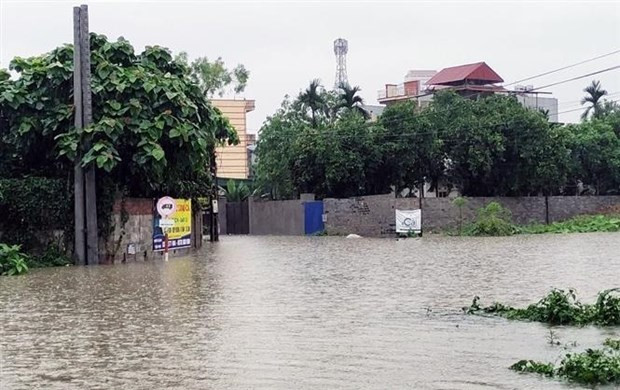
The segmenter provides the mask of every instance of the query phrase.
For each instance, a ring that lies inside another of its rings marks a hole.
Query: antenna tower
[[[338,89],[342,85],[347,85],[348,87],[348,82],[346,66],[346,55],[348,51],[348,43],[346,39],[339,38],[334,41],[334,52],[336,56],[337,67],[336,68],[336,74],[335,78],[334,89]]]

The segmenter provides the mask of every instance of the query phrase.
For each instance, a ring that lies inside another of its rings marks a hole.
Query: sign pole
[[[165,233],[164,238],[164,259],[167,263],[169,259],[168,247],[169,247],[168,233]]]

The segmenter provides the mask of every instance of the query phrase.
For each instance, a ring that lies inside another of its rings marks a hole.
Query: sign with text
[[[421,210],[395,210],[396,228],[396,233],[407,233],[412,232],[417,233],[421,232],[421,223],[422,221]]]
[[[189,248],[191,245],[191,200],[187,199],[175,199],[168,197],[164,197],[159,200],[157,204],[157,210],[153,218],[154,223],[153,232],[153,251],[163,251],[165,248],[165,236],[167,233],[168,239],[168,250],[172,250],[184,248]],[[160,213],[160,203],[163,207],[164,213]],[[169,214],[169,210],[174,211]]]

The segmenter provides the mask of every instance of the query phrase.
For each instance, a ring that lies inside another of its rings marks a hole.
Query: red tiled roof
[[[451,85],[463,83],[468,80],[486,83],[494,83],[503,82],[504,80],[484,62],[477,63],[445,68],[440,71],[427,82],[427,85]]]

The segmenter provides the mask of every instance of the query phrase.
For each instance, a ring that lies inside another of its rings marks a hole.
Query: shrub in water
[[[553,289],[550,293],[538,302],[525,308],[515,308],[499,303],[495,303],[485,307],[480,305],[478,296],[475,297],[470,307],[463,309],[467,314],[489,314],[501,316],[513,320],[525,320],[542,322],[554,325],[577,325],[594,324],[606,326],[620,325],[620,289],[616,288],[599,292],[596,304],[583,304],[576,299],[574,290]]]
[[[20,252],[21,247],[18,245],[8,245],[0,242],[0,275],[10,275],[8,276],[24,273],[28,271],[28,267],[26,263],[27,256]]]
[[[576,383],[592,385],[601,384],[620,384],[620,339],[606,339],[603,349],[589,349],[582,353],[566,354],[565,356],[557,367],[549,363],[543,363],[530,360],[522,360],[512,365],[509,369],[521,372],[537,373],[545,376],[552,377],[557,376]]]
[[[27,263],[30,268],[50,267],[59,266],[64,266],[73,264],[73,262],[66,254],[58,245],[51,245],[40,255],[36,256],[32,256],[28,258]]]
[[[475,222],[465,229],[465,235],[482,236],[505,236],[514,234],[517,231],[515,226],[511,223],[511,214],[509,210],[503,207],[497,202],[491,202],[486,206],[478,210],[478,215]]]
[[[521,233],[535,234],[546,233],[577,233],[600,232],[615,232],[620,231],[620,215],[586,215],[584,216],[578,216],[565,221],[555,222],[548,225],[541,224],[525,226],[519,228]]]

